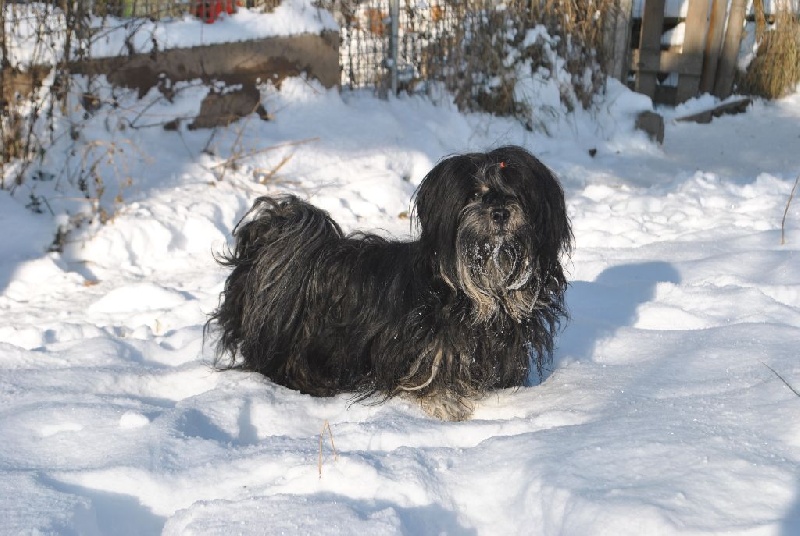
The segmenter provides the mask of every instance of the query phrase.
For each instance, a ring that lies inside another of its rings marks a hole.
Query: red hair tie
[[[500,169],[504,169],[506,166],[505,162],[503,161],[502,160],[499,164]]]

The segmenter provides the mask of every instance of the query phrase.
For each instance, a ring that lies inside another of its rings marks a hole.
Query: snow
[[[155,91],[138,101],[134,94],[118,93],[119,105],[85,118],[75,158],[67,135],[43,155],[39,171],[50,180],[28,180],[13,193],[0,191],[0,427],[0,534],[578,534],[800,534],[800,400],[790,388],[800,389],[800,205],[796,198],[786,214],[786,245],[780,245],[781,219],[800,167],[800,92],[776,102],[756,101],[746,114],[721,117],[704,126],[674,120],[717,103],[707,96],[662,112],[666,119],[665,144],[658,147],[632,128],[634,115],[651,104],[614,82],[593,111],[568,114],[556,110],[546,119],[549,135],[527,131],[513,120],[458,113],[450,103],[405,96],[382,101],[367,93],[340,93],[304,79],[289,79],[278,89],[264,87],[262,102],[274,118],[264,123],[253,115],[225,129],[169,132],[146,125],[196,114],[206,89],[197,84],[183,84],[170,105]],[[406,399],[375,405],[353,403],[347,395],[318,400],[277,386],[254,374],[211,369],[212,347],[203,344],[203,323],[217,302],[226,274],[212,258],[229,240],[234,225],[258,195],[292,192],[330,211],[346,230],[367,229],[399,237],[411,236],[410,199],[418,182],[440,158],[455,152],[486,149],[504,143],[523,144],[544,160],[563,180],[576,243],[569,263],[571,320],[559,336],[554,365],[540,385],[494,393],[478,404],[473,420],[460,423],[435,422]],[[96,161],[108,194],[100,201],[112,216],[107,223],[85,220],[60,253],[46,252],[58,226],[92,209],[70,186],[83,161]],[[45,197],[51,210],[36,214],[24,208],[32,195]]]

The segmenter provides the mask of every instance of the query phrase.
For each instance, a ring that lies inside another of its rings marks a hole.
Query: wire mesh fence
[[[448,41],[453,39],[458,33],[457,29],[466,9],[466,3],[454,0],[323,0],[322,5],[333,13],[341,29],[340,57],[342,70],[342,86],[348,88],[373,87],[385,90],[390,87],[393,69],[396,65],[396,84],[402,88],[408,88],[418,80],[427,79],[433,66],[440,62]],[[393,18],[393,1],[398,14]]]
[[[392,90],[424,91],[439,83],[452,94],[460,108],[479,108],[513,116],[517,112],[511,82],[520,55],[527,55],[534,68],[542,63],[539,54],[527,39],[532,28],[541,25],[560,39],[559,52],[570,64],[569,69],[582,76],[587,63],[594,69],[601,53],[602,15],[615,0],[510,0],[501,3],[495,0],[321,0],[321,6],[333,13],[340,27],[340,58],[343,88],[374,88],[384,94]],[[393,17],[393,4],[398,13]]]

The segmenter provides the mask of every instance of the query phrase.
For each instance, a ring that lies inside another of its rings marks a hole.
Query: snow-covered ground
[[[550,137],[525,131],[516,121],[458,113],[452,106],[413,96],[381,101],[368,94],[329,92],[311,81],[292,79],[262,95],[273,121],[249,118],[220,131],[167,131],[146,124],[197,112],[204,89],[186,85],[172,104],[157,101],[157,92],[136,103],[130,94],[88,119],[78,144],[115,149],[99,166],[109,196],[121,194],[110,223],[88,225],[71,236],[63,254],[47,253],[62,211],[82,205],[65,187],[75,175],[66,149],[48,151],[40,175],[0,199],[0,534],[474,534],[487,535],[800,534],[800,395],[800,298],[800,198],[786,214],[786,244],[781,246],[781,218],[800,167],[800,92],[775,103],[756,102],[745,115],[718,118],[708,125],[674,122],[673,118],[711,104],[707,97],[667,111],[666,142],[658,147],[632,128],[634,113],[650,104],[614,84],[594,112],[547,118]],[[325,208],[348,230],[370,229],[405,238],[414,232],[407,216],[414,187],[439,158],[455,152],[486,149],[506,142],[525,145],[555,170],[563,181],[577,245],[569,265],[571,321],[560,335],[554,366],[540,385],[499,392],[479,403],[473,420],[457,424],[434,421],[405,399],[378,405],[353,404],[347,396],[318,400],[274,385],[253,373],[212,371],[201,331],[207,315],[215,306],[226,274],[212,259],[256,196],[289,190]],[[24,209],[31,195],[45,197],[56,216]]]

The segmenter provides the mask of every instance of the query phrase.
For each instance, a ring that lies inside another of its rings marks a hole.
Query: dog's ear
[[[502,162],[501,171],[503,182],[515,192],[535,230],[537,245],[540,252],[550,259],[557,260],[561,253],[570,253],[573,239],[565,202],[564,192],[556,175],[545,165],[525,149],[517,146],[505,146],[494,150],[487,155],[491,161]]]
[[[474,169],[469,164],[469,160],[463,156],[458,155],[449,157],[439,162],[423,179],[415,195],[416,217],[422,236],[429,239],[436,243],[450,242],[454,240],[459,214],[464,205],[461,194],[466,182],[465,178],[474,175]]]
[[[455,269],[455,244],[461,211],[472,195],[475,187],[475,178],[482,155],[476,153],[448,157],[439,162],[423,179],[415,194],[415,215],[420,234],[421,245],[428,250],[429,254],[435,257],[445,278],[454,281],[456,276]]]

